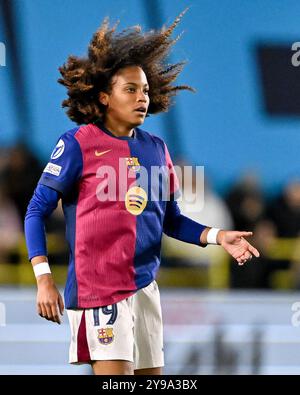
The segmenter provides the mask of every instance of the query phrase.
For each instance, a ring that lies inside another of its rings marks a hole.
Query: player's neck
[[[110,132],[117,137],[131,137],[133,134],[134,133],[133,128],[127,125],[123,125],[113,120],[109,119],[105,119],[103,123],[106,129]]]

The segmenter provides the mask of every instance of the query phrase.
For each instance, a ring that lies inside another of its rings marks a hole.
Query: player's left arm
[[[167,202],[163,228],[164,233],[173,238],[186,242],[204,247],[208,244],[217,244],[221,246],[241,265],[252,258],[253,255],[259,258],[259,253],[257,249],[250,244],[245,238],[251,236],[253,232],[247,232],[220,230],[213,229],[208,226],[199,223],[182,214],[176,201],[175,200]],[[212,238],[211,233],[215,231],[215,237],[213,237],[214,241],[211,241]],[[210,236],[208,236],[210,231]]]

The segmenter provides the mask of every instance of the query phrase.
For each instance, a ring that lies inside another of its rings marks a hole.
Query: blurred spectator
[[[292,251],[292,256],[290,268],[291,268],[292,287],[293,287],[299,290],[300,288],[300,238],[298,238],[294,246],[293,253]]]
[[[271,247],[275,245],[277,237],[295,237],[299,233],[300,227],[300,184],[289,184],[285,190],[283,196],[267,207],[265,199],[255,174],[248,173],[242,178],[231,191],[226,199],[234,220],[236,229],[254,231],[253,243],[260,252],[260,259],[254,257],[247,265],[239,266],[235,262],[231,261],[231,287],[236,288],[272,288],[272,276],[276,270],[286,270],[290,268],[290,261],[284,258],[272,259],[270,253]]]
[[[0,263],[6,263],[11,260],[9,258],[12,249],[16,246],[22,234],[22,224],[16,208],[12,202],[8,199],[6,191],[2,181],[0,184],[0,235],[1,233],[0,242]]]
[[[247,173],[232,189],[229,193],[226,199],[226,202],[230,210],[234,223],[234,228],[238,230],[252,231],[258,221],[265,217],[265,209],[266,209],[264,197],[258,181],[257,176],[253,173]]]
[[[230,213],[226,205],[218,195],[216,195],[210,187],[206,177],[205,178],[205,185],[201,185],[201,191],[198,186],[198,192],[204,196],[197,196],[193,205],[193,212],[187,208],[191,206],[188,197],[196,194],[196,177],[184,172],[183,166],[188,164],[185,162],[181,162],[181,173],[186,177],[181,181],[182,189],[182,200],[178,200],[178,205],[183,215],[187,216],[195,221],[209,226],[227,229],[232,229],[232,221]],[[218,247],[214,246],[209,246],[202,250],[197,246],[179,241],[164,235],[162,246],[162,265],[169,266],[191,266],[203,264],[210,264],[213,257],[219,256],[218,251]]]
[[[270,217],[274,222],[277,228],[279,238],[280,237],[296,237],[300,235],[300,179],[294,179],[289,181],[285,187],[283,192],[281,196],[277,199],[270,205],[269,214]]]
[[[281,195],[271,203],[268,212],[269,216],[274,222],[278,233],[278,237],[294,239],[299,238],[300,234],[300,180],[296,178],[289,180],[285,186]],[[294,286],[299,288],[300,284],[299,253],[299,242],[297,243],[291,243],[289,249],[289,253],[285,259],[280,261],[275,261],[277,268],[281,269],[290,270],[290,273],[286,272],[290,277],[290,282],[289,286]]]
[[[18,144],[9,151],[9,154],[7,164],[3,172],[3,180],[5,184],[8,198],[12,200],[17,209],[21,219],[23,221],[29,201],[31,198],[37,182],[42,172],[42,168],[40,166],[38,161],[23,144]]]
[[[7,166],[9,153],[7,148],[1,148],[0,146],[0,176],[2,176],[4,171]]]
[[[279,260],[272,260],[270,257],[270,252],[276,241],[277,234],[275,224],[271,221],[266,219],[262,219],[254,226],[253,231],[254,233],[251,241],[260,252],[260,257],[258,258],[253,257],[247,264],[240,266],[234,261],[231,262],[231,288],[272,288],[271,277],[274,271],[287,268],[286,262]]]

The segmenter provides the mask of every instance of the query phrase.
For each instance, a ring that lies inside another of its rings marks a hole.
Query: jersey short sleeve
[[[72,188],[78,181],[82,173],[83,162],[81,149],[79,144],[74,135],[74,130],[67,132],[60,137],[51,155],[50,160],[46,166],[38,183],[40,184],[48,186],[60,192],[64,195],[68,194]]]

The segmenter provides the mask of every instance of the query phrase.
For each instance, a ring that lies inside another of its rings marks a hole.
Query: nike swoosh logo
[[[98,158],[99,157],[105,154],[106,153],[110,152],[111,150],[111,149],[106,151],[100,152],[99,153],[96,149],[95,154]]]

